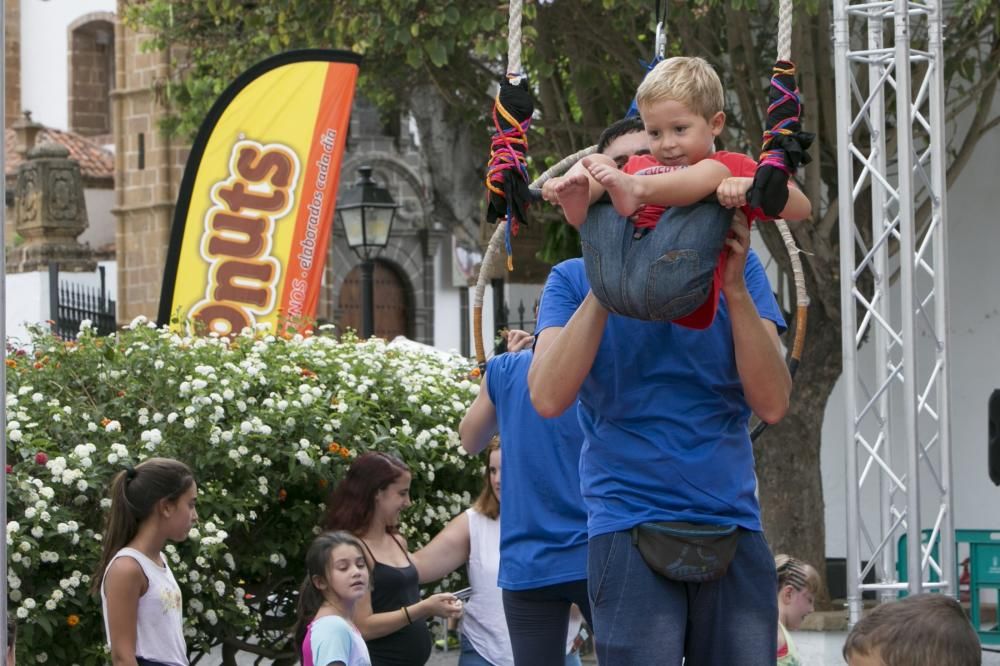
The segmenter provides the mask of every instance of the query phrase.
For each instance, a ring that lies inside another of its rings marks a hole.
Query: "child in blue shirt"
[[[369,581],[369,573],[362,546],[356,537],[343,531],[321,533],[311,544],[306,557],[307,574],[300,591],[298,606],[298,621],[295,634],[303,666],[372,666],[368,650],[359,630],[352,622],[355,604],[367,593]]]

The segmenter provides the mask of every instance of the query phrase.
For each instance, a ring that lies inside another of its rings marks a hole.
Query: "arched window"
[[[69,122],[71,130],[84,136],[105,137],[110,142],[112,111],[110,94],[114,84],[114,27],[112,15],[103,13],[84,16],[69,27]]]

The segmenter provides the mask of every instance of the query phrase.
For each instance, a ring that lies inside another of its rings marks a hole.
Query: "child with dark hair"
[[[981,666],[982,655],[980,642],[962,607],[954,598],[941,594],[926,593],[909,596],[901,600],[880,605],[855,625],[849,634],[843,648],[843,656],[850,666]]]
[[[298,602],[298,618],[295,633],[295,641],[303,666],[371,666],[370,656],[361,633],[352,622],[356,603],[368,592],[369,572],[362,546],[356,537],[344,531],[322,533],[314,539],[306,554],[306,575],[301,587]]]
[[[93,579],[92,593],[100,593],[113,666],[188,666],[183,627],[181,592],[161,551],[168,541],[184,541],[197,518],[196,502],[197,488],[192,472],[184,463],[168,458],[150,458],[136,466],[120,471],[111,483],[111,505],[103,540],[102,554]]]
[[[409,489],[412,477],[408,467],[398,458],[382,452],[366,452],[353,461],[345,476],[328,498],[328,509],[323,526],[326,530],[345,530],[358,538],[364,550],[372,581],[371,589],[359,600],[356,608],[355,621],[367,643],[374,666],[420,666],[426,662],[432,649],[432,640],[426,621],[430,617],[456,617],[462,614],[462,603],[452,594],[442,593],[420,600],[419,573],[410,558],[405,539],[398,532],[400,513],[410,505]]]

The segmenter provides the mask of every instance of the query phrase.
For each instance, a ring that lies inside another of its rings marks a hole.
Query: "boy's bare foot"
[[[590,202],[590,181],[584,172],[563,176],[554,187],[554,193],[558,203],[562,208],[565,217],[568,223],[578,230],[585,220]]]
[[[599,182],[608,192],[615,210],[621,215],[627,217],[633,214],[640,206],[641,202],[636,189],[635,177],[624,173],[614,166],[584,158],[583,163],[593,178]]]

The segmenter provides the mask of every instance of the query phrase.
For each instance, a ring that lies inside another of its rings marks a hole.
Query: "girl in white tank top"
[[[140,666],[189,666],[183,634],[182,595],[161,551],[168,541],[184,541],[197,518],[196,504],[197,487],[190,469],[180,461],[164,458],[150,458],[134,468],[130,467],[118,473],[111,483],[111,507],[103,539],[102,557],[94,577],[94,592],[100,592],[107,636],[113,663],[136,663]]]

